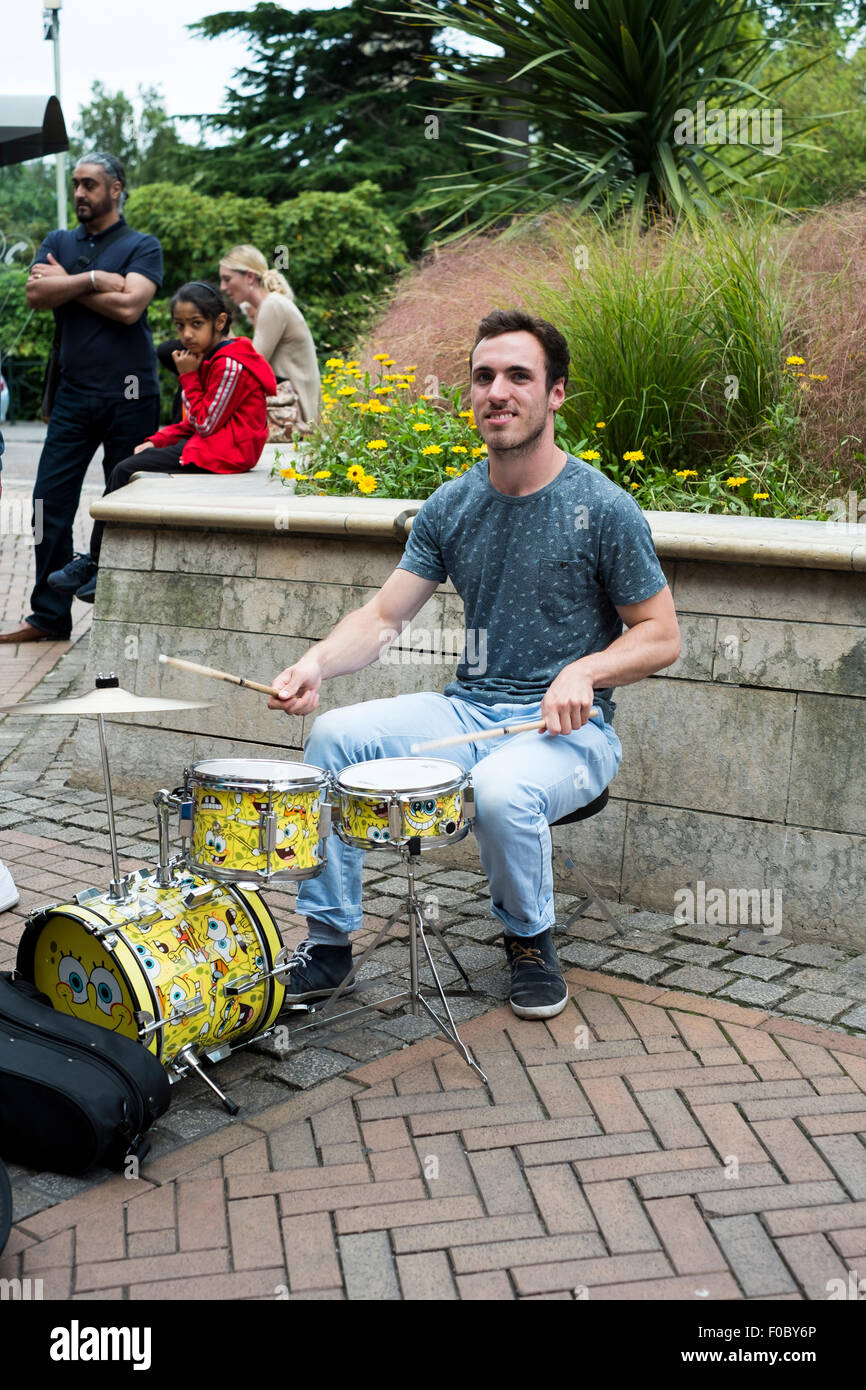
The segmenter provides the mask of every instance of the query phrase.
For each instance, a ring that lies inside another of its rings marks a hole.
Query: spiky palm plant
[[[772,44],[750,21],[750,0],[586,0],[582,7],[577,0],[409,0],[410,9],[400,13],[409,22],[452,27],[505,51],[503,57],[477,51],[441,64],[433,81],[447,112],[473,114],[476,124],[464,125],[468,146],[485,159],[471,171],[438,178],[424,207],[460,204],[439,226],[457,221],[478,231],[507,215],[538,210],[568,201],[577,213],[589,206],[632,207],[636,215],[710,207],[723,188],[749,185],[751,175],[778,157],[753,144],[730,143],[718,149],[689,134],[683,112],[697,113],[699,101],[724,110],[767,107],[782,77],[760,89],[757,85]],[[529,139],[523,140],[489,129],[502,115],[505,100],[509,119],[526,121]],[[801,146],[788,133],[786,154]]]

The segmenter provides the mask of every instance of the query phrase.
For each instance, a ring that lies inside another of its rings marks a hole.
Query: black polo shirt
[[[146,312],[133,324],[125,324],[96,313],[77,300],[73,300],[53,311],[62,328],[60,365],[63,380],[78,389],[104,397],[143,398],[158,394],[157,362]],[[134,271],[147,277],[160,287],[163,279],[162,249],[157,238],[130,229],[121,216],[126,233],[116,238],[102,253],[98,252],[90,267],[125,275]],[[45,263],[50,252],[68,272],[81,257],[94,251],[113,228],[94,235],[81,223],[76,229],[51,231],[44,240],[35,259]]]

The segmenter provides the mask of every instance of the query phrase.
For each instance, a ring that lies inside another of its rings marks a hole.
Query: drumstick
[[[514,724],[491,730],[478,733],[466,733],[423,743],[415,743],[410,746],[410,753],[416,754],[434,749],[457,745],[465,742],[486,740],[531,730],[537,730],[542,731],[546,729],[546,720]],[[598,713],[597,708],[591,707],[590,715]]]
[[[158,660],[162,664],[169,664],[192,673],[201,675],[231,683],[273,696],[278,696],[280,692],[274,687],[268,686],[249,679],[182,659],[175,658],[161,653]]]

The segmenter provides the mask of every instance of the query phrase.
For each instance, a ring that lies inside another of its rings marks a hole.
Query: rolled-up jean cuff
[[[555,924],[555,916],[552,914],[540,924],[533,925],[519,921],[509,914],[498,908],[491,903],[491,911],[504,924],[504,931],[506,935],[527,938],[531,938],[553,928]]]
[[[356,925],[344,930],[339,929],[328,923],[309,916],[307,920],[308,932],[308,939],[315,944],[330,946],[347,946],[350,942],[349,932],[357,930],[362,926],[362,920],[360,916]]]

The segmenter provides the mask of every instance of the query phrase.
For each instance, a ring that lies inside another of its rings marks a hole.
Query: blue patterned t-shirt
[[[666,584],[646,518],[632,497],[593,467],[568,454],[564,468],[548,485],[526,496],[507,496],[490,484],[487,458],[435,491],[416,515],[399,567],[439,584],[449,578],[463,601],[467,636],[456,678],[444,692],[486,705],[502,702],[531,704],[540,701],[562,667],[585,655],[606,649],[625,628],[614,606],[635,604],[656,595]],[[612,687],[596,690],[594,698],[609,723],[615,710]]]

